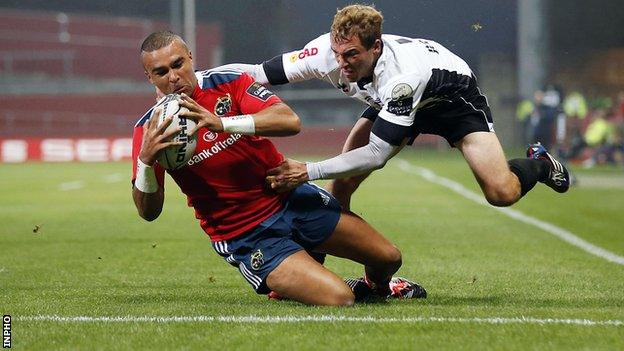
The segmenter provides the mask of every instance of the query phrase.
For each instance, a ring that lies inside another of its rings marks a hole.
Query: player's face
[[[381,42],[378,38],[371,48],[367,49],[363,46],[356,34],[347,39],[336,41],[331,39],[331,47],[342,74],[351,82],[357,81],[363,78],[372,76],[376,62],[381,53]]]
[[[179,93],[184,93],[191,96],[195,87],[197,86],[197,79],[194,73],[192,58],[191,54],[183,43],[178,40],[174,40],[170,45],[154,51],[142,53],[142,61],[148,80],[164,94]]]

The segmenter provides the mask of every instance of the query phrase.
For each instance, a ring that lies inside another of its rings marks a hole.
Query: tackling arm
[[[394,146],[371,133],[369,144],[342,154],[330,159],[318,162],[308,163],[306,165],[309,180],[322,179],[329,179],[344,178],[369,172],[383,167],[389,159],[393,157],[405,144],[398,146]]]

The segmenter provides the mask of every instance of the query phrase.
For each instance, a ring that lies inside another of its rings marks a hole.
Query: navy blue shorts
[[[341,208],[339,202],[331,195],[323,189],[311,183],[305,183],[293,190],[286,200],[284,208],[265,220],[253,229],[242,235],[228,240],[211,242],[214,248],[227,262],[236,267],[258,294],[266,294],[270,291],[266,285],[266,278],[285,258],[301,250],[311,250],[321,244],[333,233],[341,214]]]

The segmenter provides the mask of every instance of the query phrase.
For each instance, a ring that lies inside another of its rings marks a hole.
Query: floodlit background
[[[154,91],[145,78],[139,60],[139,43],[152,31],[169,28],[182,34],[193,45],[198,70],[232,62],[260,62],[283,52],[298,49],[328,29],[337,7],[347,5],[347,1],[312,0],[278,1],[1,0],[0,15],[0,313],[12,316],[12,348],[19,350],[157,350],[166,349],[291,350],[624,350],[624,179],[622,150],[624,109],[624,4],[622,0],[465,0],[375,1],[385,17],[385,32],[436,40],[461,56],[472,66],[493,109],[497,132],[510,158],[522,157],[526,143],[540,139],[572,169],[575,183],[567,194],[557,194],[541,183],[511,208],[493,208],[485,203],[480,189],[462,156],[438,137],[425,135],[365,181],[355,194],[350,207],[391,240],[403,253],[403,266],[396,274],[419,282],[429,291],[426,300],[393,300],[341,309],[305,306],[291,301],[271,301],[254,293],[238,272],[215,253],[173,180],[167,176],[165,206],[157,221],[140,220],[131,198],[130,138],[134,124],[154,102]],[[302,133],[293,137],[272,139],[286,155],[306,161],[340,152],[343,140],[364,107],[322,82],[307,82],[273,88],[303,119]],[[329,256],[325,265],[341,277],[361,277],[362,266],[353,262]]]
[[[196,68],[202,69],[233,62],[261,62],[283,52],[299,49],[310,40],[328,30],[336,8],[346,5],[347,1],[194,1],[172,0],[139,1],[7,0],[0,3],[0,140],[0,158],[6,162],[21,162],[28,159],[63,160],[114,160],[127,158],[127,140],[133,124],[153,101],[153,95],[138,60],[138,48],[143,38],[152,31],[168,28],[183,35],[195,49]],[[505,147],[520,146],[538,138],[551,147],[556,146],[580,162],[603,161],[595,151],[622,126],[624,92],[624,39],[619,28],[624,28],[624,6],[617,0],[582,1],[492,0],[426,0],[405,2],[379,1],[375,5],[385,16],[384,32],[436,40],[464,58],[474,70],[493,109],[497,132]],[[274,88],[304,119],[304,130],[300,142],[281,145],[287,153],[338,153],[343,136],[364,107],[321,82],[307,82],[296,85]],[[594,119],[602,119],[616,130],[607,132],[602,124],[587,143],[585,134]],[[420,137],[420,145],[446,147],[438,138]],[[328,139],[320,149],[310,145],[322,135]],[[561,113],[568,97],[567,124],[563,127]]]

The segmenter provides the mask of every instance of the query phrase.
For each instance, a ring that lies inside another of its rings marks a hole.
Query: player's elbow
[[[293,111],[293,116],[291,117],[290,126],[290,130],[289,128],[290,135],[294,135],[298,134],[301,130],[301,121],[299,117]]]
[[[154,210],[148,211],[139,208],[138,211],[139,216],[144,219],[144,220],[149,222],[153,221],[158,218],[161,212],[160,210]]]
[[[286,108],[283,114],[284,118],[283,128],[282,131],[283,135],[288,136],[295,135],[299,133],[301,129],[301,121],[298,115],[288,107],[285,106]]]
[[[379,157],[375,157],[371,159],[370,166],[371,170],[377,170],[383,168],[386,164],[388,160],[384,158]]]
[[[280,135],[284,136],[288,136],[295,135],[299,133],[301,129],[301,121],[299,117],[288,105],[284,104],[280,104],[275,107],[280,110],[278,110],[281,117],[281,126]]]

